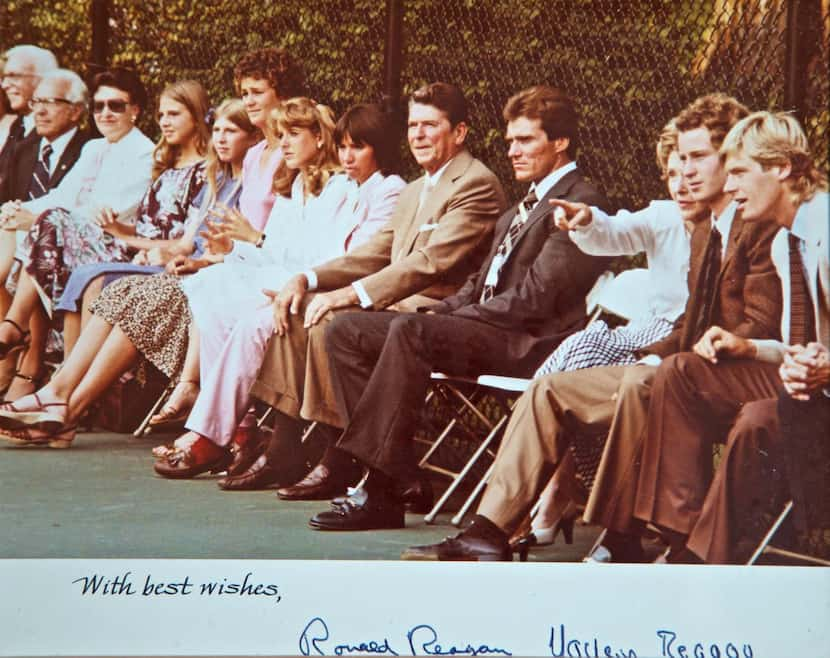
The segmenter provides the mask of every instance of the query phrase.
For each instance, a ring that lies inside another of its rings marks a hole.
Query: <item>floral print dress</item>
[[[125,242],[106,233],[91,218],[83,217],[62,208],[53,208],[40,215],[21,245],[22,263],[25,270],[38,285],[43,303],[50,315],[61,296],[72,270],[83,264],[128,261],[134,253]],[[136,234],[141,237],[160,240],[175,239],[182,235],[189,207],[204,184],[204,163],[200,161],[186,167],[166,169],[152,184],[139,204],[136,216]]]

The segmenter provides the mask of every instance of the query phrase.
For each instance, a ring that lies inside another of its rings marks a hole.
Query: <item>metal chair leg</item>
[[[478,498],[482,492],[490,477],[494,468],[495,462],[490,465],[490,466],[484,475],[479,481],[458,512],[451,520],[452,525],[458,527],[462,522],[469,509]]]
[[[780,527],[786,519],[793,507],[793,502],[791,499],[785,506],[783,510],[763,539],[761,543],[750,558],[746,565],[751,565],[755,563],[760,556],[766,551],[769,543]]]
[[[139,438],[148,434],[153,430],[149,423],[151,418],[166,401],[172,393],[175,388],[176,384],[175,382],[170,382],[151,408],[135,431],[133,432],[133,436]]]

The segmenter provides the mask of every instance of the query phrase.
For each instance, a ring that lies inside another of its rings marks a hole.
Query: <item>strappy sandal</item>
[[[30,332],[21,328],[15,321],[6,318],[0,321],[0,324],[7,323],[13,326],[17,331],[19,335],[16,341],[10,342],[0,341],[0,361],[11,355],[24,350],[28,348],[30,340]]]
[[[184,423],[187,419],[192,408],[192,404],[184,409],[179,406],[167,403],[160,412],[152,417],[147,424],[151,427],[157,427],[162,425],[179,424]],[[189,384],[199,388],[199,382],[191,380],[179,380],[176,385],[176,389],[181,384]],[[171,397],[176,392],[174,387]]]
[[[21,401],[9,402],[0,405],[0,428],[9,429],[36,428],[45,432],[54,432],[64,427],[67,408],[67,402],[55,402],[43,403],[37,393],[32,393],[36,404],[35,408],[25,409],[19,409],[17,405]]]
[[[35,376],[27,375],[18,370],[17,369],[11,379],[12,383],[16,379],[20,379],[29,383],[32,387],[32,389],[18,396],[18,398],[27,396],[32,394],[41,388],[45,382],[46,378],[46,373],[41,373]],[[11,382],[8,388],[7,387],[6,394],[12,387]],[[3,402],[4,404],[8,401],[4,399]]]

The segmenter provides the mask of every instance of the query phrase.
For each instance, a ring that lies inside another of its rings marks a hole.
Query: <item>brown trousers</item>
[[[647,416],[647,398],[642,397],[655,370],[648,365],[602,367],[549,375],[535,381],[519,399],[512,413],[499,449],[494,467],[478,511],[509,533],[513,531],[545,485],[555,467],[564,456],[574,432],[588,430],[592,432],[608,428],[613,436],[641,435]],[[625,447],[632,443],[622,439],[615,442],[622,457],[626,456]]]
[[[341,417],[332,387],[329,363],[326,353],[324,336],[326,327],[338,311],[329,312],[314,326],[308,329],[303,328],[304,311],[314,295],[309,295],[305,299],[299,312],[295,315],[290,316],[289,330],[285,336],[273,335],[256,381],[251,389],[251,396],[261,400],[290,417],[322,422],[337,427],[343,427],[345,423]]]
[[[774,415],[775,400],[781,387],[776,365],[752,361],[725,361],[713,364],[692,353],[681,353],[668,358],[660,365],[653,384],[647,436],[643,450],[639,482],[630,483],[636,490],[635,517],[684,535],[692,535],[687,546],[705,561],[726,562],[730,548],[730,500],[737,501],[742,492],[757,491],[756,483],[747,480],[755,479],[762,469],[759,460],[763,451],[772,447],[770,434],[776,435]],[[713,444],[727,441],[727,447],[716,479],[713,484]],[[703,508],[707,508],[705,518],[701,520]]]

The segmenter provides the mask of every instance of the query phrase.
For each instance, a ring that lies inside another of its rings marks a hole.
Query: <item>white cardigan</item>
[[[79,219],[91,221],[100,208],[109,207],[118,212],[120,221],[131,221],[138,205],[151,183],[153,143],[137,128],[132,128],[127,134],[115,143],[108,142],[105,138],[91,140],[85,144],[77,162],[66,175],[58,186],[40,198],[24,202],[22,206],[36,215],[53,208],[64,208]]]

